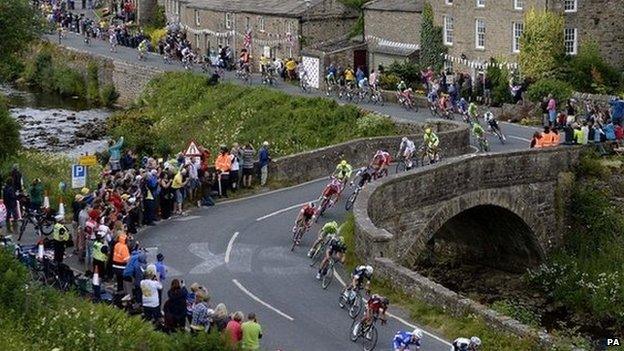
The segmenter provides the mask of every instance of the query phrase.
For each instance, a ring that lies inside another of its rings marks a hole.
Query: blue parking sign
[[[72,165],[72,187],[73,189],[82,188],[86,186],[87,174],[87,168],[86,166],[78,165]]]

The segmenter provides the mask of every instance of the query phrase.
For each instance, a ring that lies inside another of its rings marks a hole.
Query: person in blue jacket
[[[621,123],[624,118],[624,99],[622,98],[614,98],[608,103],[610,104],[612,109],[611,112],[611,117],[613,122],[616,123]]]
[[[125,268],[123,273],[123,277],[125,282],[132,282],[133,285],[132,294],[135,302],[141,302],[141,296],[140,283],[143,278],[143,273],[146,267],[147,263],[147,257],[146,253],[136,248],[132,252],[131,256],[128,263]],[[127,290],[126,293],[130,293]]]

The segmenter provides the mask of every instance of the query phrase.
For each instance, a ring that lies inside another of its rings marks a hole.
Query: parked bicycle
[[[31,224],[34,226],[35,234],[37,236],[47,236],[51,234],[53,230],[54,224],[54,217],[50,211],[44,211],[42,212],[30,209],[25,209],[24,213],[19,230],[18,241],[21,241],[23,235],[28,225]]]

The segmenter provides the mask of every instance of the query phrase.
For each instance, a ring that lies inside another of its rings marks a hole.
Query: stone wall
[[[150,66],[150,67],[123,62],[88,52],[71,48],[59,46],[60,49],[68,53],[70,58],[66,63],[69,67],[78,71],[86,75],[87,69],[90,62],[95,62],[98,66],[98,75],[100,87],[113,84],[119,96],[117,103],[121,105],[127,105],[133,102],[141,93],[148,82],[157,75],[164,72]]]
[[[534,243],[542,256],[561,243],[562,222],[557,220],[560,204],[566,203],[565,194],[569,194],[570,182],[560,182],[561,174],[568,171],[577,164],[582,147],[559,147],[555,148],[492,154],[466,155],[430,166],[391,176],[379,182],[373,182],[363,189],[354,205],[356,246],[358,257],[368,257],[379,269],[381,277],[392,281],[409,295],[442,307],[455,314],[474,313],[485,318],[489,325],[507,330],[520,336],[536,335],[537,332],[472,301],[435,283],[411,270],[417,257],[427,249],[427,244],[448,220],[467,210],[478,206],[491,205],[504,209],[519,217],[534,235],[525,239]],[[481,246],[483,242],[493,241],[502,246],[512,246],[520,239],[512,235],[499,238],[472,238],[474,245]],[[496,218],[505,222],[508,218]]]
[[[422,137],[422,130],[426,124],[399,123],[399,128],[405,134],[395,136],[368,138],[359,139],[319,149],[279,158],[270,164],[269,174],[271,179],[281,181],[300,183],[327,176],[333,172],[337,164],[343,159],[348,160],[353,167],[360,167],[365,165],[370,161],[376,150],[383,149],[388,150],[394,157],[403,135],[408,135],[418,143]],[[469,151],[469,130],[464,124],[437,120],[427,121],[427,125],[437,132],[445,155],[449,157],[464,154]]]

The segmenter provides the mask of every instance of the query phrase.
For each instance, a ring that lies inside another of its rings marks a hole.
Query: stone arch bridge
[[[393,176],[382,182],[373,183],[363,190],[354,207],[356,222],[357,250],[361,257],[383,257],[411,270],[421,260],[428,259],[437,241],[451,241],[480,259],[480,263],[509,271],[517,271],[539,264],[550,251],[561,243],[564,208],[569,198],[569,171],[577,164],[581,148],[557,148],[492,154],[466,155],[432,166]]]

